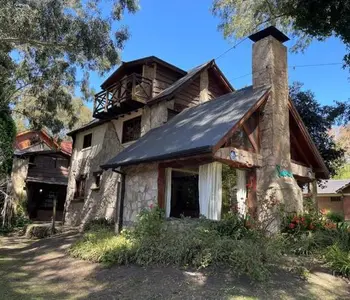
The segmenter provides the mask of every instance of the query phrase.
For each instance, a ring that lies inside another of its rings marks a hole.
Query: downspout
[[[121,175],[121,185],[120,198],[119,211],[118,224],[116,229],[116,233],[120,233],[122,231],[123,225],[124,204],[125,188],[125,180],[126,174],[123,172],[113,169],[113,172],[115,172]]]

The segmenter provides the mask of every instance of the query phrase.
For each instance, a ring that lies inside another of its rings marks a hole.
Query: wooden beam
[[[315,175],[312,171],[312,169],[296,163],[292,162],[291,165],[291,170],[293,175],[299,177],[307,178],[311,180],[315,179]]]
[[[253,132],[247,123],[244,123],[243,125],[243,129],[247,135],[249,140],[253,147],[255,151],[256,152],[258,153],[259,152],[259,148],[256,141],[255,140]]]
[[[259,154],[250,152],[245,150],[239,149],[232,147],[224,147],[226,148],[221,148],[215,152],[214,157],[215,160],[218,160],[223,162],[227,164],[241,166],[249,168],[262,166],[262,156]],[[234,154],[234,159],[233,156],[233,152]]]
[[[223,146],[225,145],[225,144],[237,129],[243,125],[245,121],[249,119],[254,112],[266,102],[270,94],[270,91],[268,91],[260,98],[261,99],[254,104],[246,114],[242,117],[240,121],[235,124],[227,134],[222,138],[220,140],[213,148],[213,153],[214,153]]]
[[[188,166],[196,166],[201,164],[205,164],[213,162],[213,158],[211,153],[207,154],[205,154],[192,156],[188,157],[182,157],[174,159],[169,160],[165,160],[159,163],[159,166],[163,168],[169,168],[167,167],[176,168],[180,168]]]
[[[165,168],[158,166],[158,205],[159,207],[164,209],[165,207],[165,193],[166,179]]]

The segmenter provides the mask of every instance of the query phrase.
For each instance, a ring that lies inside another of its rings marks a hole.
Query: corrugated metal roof
[[[107,162],[102,168],[115,168],[119,166],[128,165],[149,161],[153,161],[179,157],[189,155],[205,153],[209,153],[218,142],[250,109],[270,88],[265,88],[255,89],[251,86],[228,94],[186,110],[174,117],[167,123],[157,128],[150,131],[133,144],[126,148],[115,157]]]
[[[320,194],[333,194],[340,193],[342,189],[343,188],[348,184],[350,183],[350,179],[346,179],[348,180],[332,180],[322,181],[321,186],[317,186],[317,193]]]

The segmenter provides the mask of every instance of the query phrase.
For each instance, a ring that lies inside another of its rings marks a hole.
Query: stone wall
[[[120,143],[114,126],[112,122],[108,122],[92,129],[91,131],[87,131],[77,134],[76,141],[74,147],[68,183],[67,191],[65,220],[66,224],[75,226],[79,225],[83,225],[90,220],[96,218],[101,218],[114,219],[116,213],[117,203],[117,195],[119,179],[119,175],[111,170],[105,171],[102,174],[101,181],[99,190],[94,188],[95,180],[93,173],[101,170],[99,167],[123,149]],[[74,195],[76,182],[76,178],[86,173],[85,196],[83,201],[74,199]],[[81,149],[81,145],[83,136],[91,132],[93,133],[92,149]]]
[[[269,36],[256,42],[253,46],[253,86],[256,88],[266,85],[271,87],[271,92],[264,108],[260,124],[261,143],[262,167],[257,170],[257,194],[259,215],[260,219],[266,220],[272,216],[274,219],[271,228],[274,232],[278,226],[279,221],[277,215],[272,215],[275,209],[267,208],[271,202],[283,204],[285,209],[290,212],[300,212],[303,208],[303,202],[302,193],[294,178],[288,177],[283,177],[278,174],[277,167],[291,172],[290,143],[288,98],[287,49],[281,42],[271,36]]]
[[[123,170],[126,174],[125,179],[125,187],[124,210],[124,220],[123,218],[124,225],[128,226],[129,225],[136,220],[137,215],[142,209],[150,207],[151,204],[157,204],[158,184],[158,164],[139,164],[141,165],[132,166],[128,167]]]
[[[146,106],[143,110],[141,122],[141,137],[151,129],[158,127],[166,123],[168,119],[168,109],[173,109],[174,107],[174,100],[170,100],[172,101],[163,101],[158,103],[151,106]]]
[[[11,178],[12,191],[12,195],[13,195],[16,201],[25,201],[27,198],[27,193],[25,188],[26,186],[26,179],[28,171],[28,166],[29,162],[28,158],[26,158],[14,157],[13,162]]]

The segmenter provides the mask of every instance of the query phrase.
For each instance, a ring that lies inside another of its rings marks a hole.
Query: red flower
[[[149,207],[152,211],[153,208],[153,203],[149,205]]]
[[[311,223],[309,226],[310,231],[311,230],[315,229],[315,226]]]
[[[296,225],[294,223],[290,223],[289,226],[290,229],[294,229]]]

